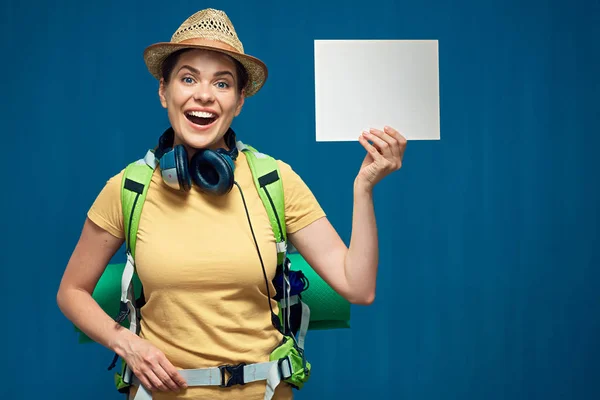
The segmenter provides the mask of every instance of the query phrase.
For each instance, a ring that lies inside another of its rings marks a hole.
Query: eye
[[[221,81],[219,82],[217,82],[217,86],[222,89],[225,89],[229,87],[229,84],[227,82]]]
[[[191,77],[189,76],[184,76],[182,79],[182,82],[186,84],[192,84],[196,81]]]

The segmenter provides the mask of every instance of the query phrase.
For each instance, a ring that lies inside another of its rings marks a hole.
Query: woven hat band
[[[207,39],[199,38],[190,38],[192,39],[187,39],[177,43],[179,44],[188,45],[195,45],[211,47],[233,52],[238,53],[240,52],[233,47],[225,43],[219,41]]]

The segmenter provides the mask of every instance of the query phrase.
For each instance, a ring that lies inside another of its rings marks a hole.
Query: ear
[[[240,113],[242,109],[245,99],[245,89],[242,89],[242,91],[239,97],[237,106],[236,107],[234,116],[237,117]]]
[[[167,102],[165,93],[166,91],[166,86],[164,81],[165,80],[161,78],[159,85],[159,90],[158,92],[161,104],[165,110],[167,107]]]

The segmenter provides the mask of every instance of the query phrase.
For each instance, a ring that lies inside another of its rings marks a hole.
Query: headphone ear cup
[[[188,159],[187,152],[183,145],[177,145],[174,149],[174,154],[177,176],[179,182],[180,190],[186,192],[190,191],[192,183],[188,167]]]
[[[234,181],[234,163],[227,155],[218,153],[211,150],[199,150],[193,157],[190,163],[190,171],[193,182],[205,192],[217,195],[223,195],[227,193],[232,189]]]
[[[181,144],[165,152],[160,158],[159,163],[163,180],[168,186],[176,190],[187,192],[191,189],[191,179],[188,171],[187,152]]]

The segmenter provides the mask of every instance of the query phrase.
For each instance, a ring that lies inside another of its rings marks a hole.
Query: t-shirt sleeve
[[[123,218],[121,204],[121,183],[124,172],[124,169],[120,173],[109,179],[95,200],[88,212],[87,216],[93,222],[116,237],[120,238],[124,238]]]
[[[279,167],[282,177],[284,191],[285,211],[286,225],[287,233],[294,233],[307,226],[318,219],[326,215],[313,193],[299,175],[285,162],[278,160]]]

